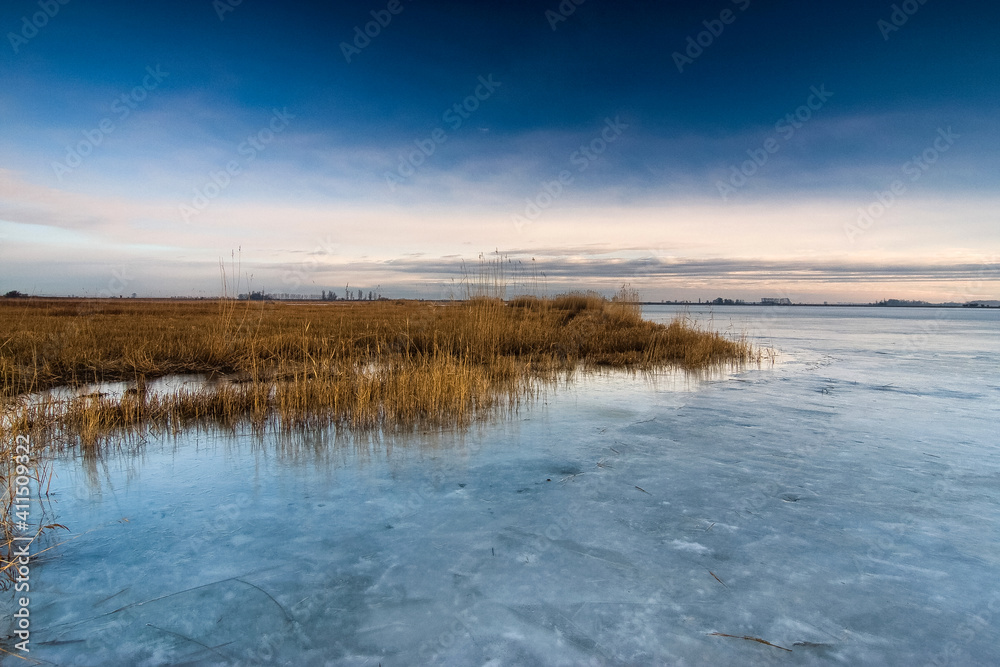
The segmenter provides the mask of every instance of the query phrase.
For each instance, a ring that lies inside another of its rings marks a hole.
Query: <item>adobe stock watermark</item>
[[[20,435],[15,438],[15,473],[13,489],[13,497],[10,502],[17,534],[11,537],[10,552],[11,565],[16,564],[15,593],[30,593],[30,574],[31,554],[29,548],[35,536],[32,532],[30,509],[30,471],[32,450],[30,439],[26,436]],[[13,613],[15,629],[14,634],[20,641],[14,645],[19,652],[28,653],[30,640],[30,597],[21,597],[16,600],[17,604],[17,611]]]
[[[107,287],[101,289],[98,293],[98,298],[113,298],[116,296],[123,297],[127,287],[135,279],[129,273],[128,266],[123,266],[120,270],[112,269],[112,277],[108,280]]]
[[[303,261],[300,267],[294,270],[286,271],[282,277],[283,283],[288,287],[294,289],[299,287],[308,280],[309,275],[317,271],[323,267],[320,258],[325,257],[330,257],[335,255],[336,244],[329,235],[326,238],[319,241],[312,251],[308,253],[309,257]]]
[[[510,217],[518,232],[522,231],[525,225],[536,220],[543,211],[551,207],[563,194],[566,188],[574,182],[576,176],[568,169],[563,169],[552,181],[543,181],[537,194],[527,198],[525,207],[521,214],[515,214]],[[583,173],[607,150],[610,145],[617,141],[629,125],[621,120],[620,116],[616,116],[613,120],[609,117],[605,119],[605,124],[596,137],[586,144],[582,144],[568,158],[569,163],[576,168],[576,173]]]
[[[569,17],[573,15],[578,7],[584,4],[587,0],[562,0],[555,10],[547,9],[544,15],[553,32],[557,30],[559,24],[568,20]]]
[[[905,0],[901,3],[891,5],[892,11],[888,20],[884,19],[879,19],[876,24],[883,37],[884,41],[888,41],[891,34],[898,31],[907,23],[910,18],[917,13],[922,5],[926,4],[927,0]]]
[[[225,20],[226,14],[233,12],[236,8],[242,4],[243,0],[213,0],[212,5],[221,23]]]
[[[663,247],[647,248],[647,254],[628,262],[628,269],[621,277],[622,281],[633,284],[643,292],[662,287],[665,280],[669,280],[672,274],[671,264],[675,257],[670,249]]]
[[[7,36],[14,53],[18,54],[22,46],[26,45],[29,41],[38,35],[40,30],[47,26],[50,20],[56,17],[60,11],[61,7],[67,5],[71,0],[39,0],[38,6],[41,10],[29,16],[22,16],[20,30],[16,33],[12,31],[8,32]]]
[[[355,26],[353,33],[353,39],[350,43],[342,41],[339,46],[348,64],[352,63],[352,58],[358,55],[371,44],[373,39],[377,38],[385,28],[389,26],[393,19],[404,11],[405,7],[400,0],[390,0],[384,9],[370,11],[373,20],[362,25]]]
[[[844,232],[849,242],[854,243],[858,236],[862,235],[896,203],[899,198],[907,192],[907,183],[902,179],[894,179],[884,191],[874,192],[874,200],[867,205],[858,209],[858,217],[855,223],[845,223]],[[938,128],[937,135],[929,147],[903,164],[900,169],[903,175],[908,177],[910,183],[916,182],[936,164],[943,154],[947,152],[961,135],[955,134],[950,126],[946,129]]]
[[[414,140],[415,149],[399,156],[399,163],[395,171],[385,171],[384,177],[390,192],[395,192],[398,186],[414,175],[417,171],[437,150],[439,146],[447,141],[449,134],[444,128],[437,127],[424,138]],[[442,121],[449,127],[451,132],[458,131],[479,107],[493,95],[503,83],[493,80],[493,74],[479,76],[476,85],[471,94],[444,110],[441,116]]]
[[[704,20],[702,24],[706,29],[693,36],[687,36],[685,52],[676,51],[671,55],[679,73],[683,73],[685,67],[694,63],[723,33],[726,26],[734,23],[738,15],[734,10],[727,8],[721,11],[717,19]],[[730,0],[742,12],[749,8],[752,0]]]
[[[821,84],[818,89],[815,85],[810,87],[811,94],[807,97],[806,102],[777,121],[774,126],[774,135],[767,138],[759,148],[746,150],[749,159],[738,165],[731,165],[729,178],[725,181],[720,180],[716,182],[717,189],[724,202],[728,201],[729,197],[746,184],[749,178],[753,176],[769,161],[770,157],[779,151],[783,143],[789,141],[813,116],[814,112],[819,111],[834,94],[825,88],[825,84]]]
[[[978,609],[978,613],[974,614],[967,611],[965,621],[949,634],[950,640],[943,646],[939,652],[925,663],[926,667],[944,667],[948,665],[968,665],[969,656],[965,655],[962,646],[959,642],[970,643],[979,635],[994,636],[997,621],[1000,614],[1000,592],[994,591],[987,603]]]
[[[102,145],[106,137],[110,135],[120,126],[115,124],[124,122],[170,74],[162,70],[158,63],[154,69],[151,65],[146,67],[147,74],[143,77],[141,84],[114,99],[110,107],[114,117],[109,116],[102,119],[92,129],[82,131],[83,139],[76,144],[67,146],[65,158],[61,161],[53,161],[51,166],[58,180],[62,182],[64,177],[83,164],[84,159],[93,153],[96,148]]]
[[[989,283],[995,283],[1000,277],[1000,263],[996,254],[987,258],[983,258],[978,268],[968,281],[964,282],[961,288],[949,293],[945,300],[967,303],[981,297],[990,292]],[[925,349],[930,345],[935,337],[939,335],[947,320],[953,317],[953,309],[940,308],[934,310],[934,319],[917,321],[906,335],[904,341],[904,349],[910,352],[914,352]]]
[[[261,129],[250,135],[237,146],[237,153],[242,159],[233,159],[227,162],[225,167],[209,172],[208,179],[202,186],[194,188],[192,198],[189,204],[179,204],[179,213],[185,224],[190,224],[192,219],[207,209],[210,203],[221,195],[231,184],[234,178],[242,173],[245,167],[254,162],[257,158],[277,136],[287,128],[290,120],[296,117],[285,108],[281,109],[274,108],[269,122]]]

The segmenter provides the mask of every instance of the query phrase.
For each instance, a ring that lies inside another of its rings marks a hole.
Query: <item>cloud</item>
[[[33,183],[23,178],[17,173],[9,169],[0,169],[0,219],[25,224],[104,233],[121,233],[138,220],[163,218],[168,215],[169,207],[161,203],[117,197],[84,194]]]
[[[947,262],[873,263],[845,263],[834,260],[768,260],[753,258],[708,259],[643,257],[628,259],[602,257],[594,258],[583,255],[574,257],[544,257],[534,268],[545,273],[550,279],[558,278],[568,282],[606,281],[641,275],[645,278],[710,278],[723,280],[732,279],[753,281],[780,280],[819,282],[876,282],[1000,280],[1000,254],[981,262],[951,263]],[[378,264],[402,275],[461,276],[464,267],[451,258],[415,260],[392,260]],[[531,259],[523,255],[506,255],[523,268],[531,265]]]

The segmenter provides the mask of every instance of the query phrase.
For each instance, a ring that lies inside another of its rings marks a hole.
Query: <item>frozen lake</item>
[[[1000,586],[1000,310],[716,307],[689,314],[721,331],[744,332],[781,353],[775,366],[699,378],[667,373],[655,378],[618,374],[581,377],[510,418],[459,433],[421,434],[377,442],[320,432],[289,440],[195,433],[149,441],[140,451],[92,461],[69,457],[58,460],[48,519],[70,526],[72,538],[32,567],[32,658],[58,665],[280,664],[285,665],[992,665],[999,664]],[[646,317],[667,321],[677,309],[651,306]]]

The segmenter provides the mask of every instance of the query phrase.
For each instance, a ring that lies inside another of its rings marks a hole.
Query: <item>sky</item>
[[[295,294],[377,289],[386,296],[437,298],[457,297],[482,258],[502,258],[511,294],[593,289],[609,293],[628,283],[649,300],[785,297],[804,302],[867,302],[890,298],[959,302],[1000,298],[1000,5],[986,1],[690,2],[368,0],[352,2],[6,0],[0,13],[0,290],[45,295],[213,296],[254,290]]]

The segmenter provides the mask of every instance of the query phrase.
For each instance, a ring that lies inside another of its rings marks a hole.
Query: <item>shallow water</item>
[[[148,442],[140,451],[93,461],[67,456],[57,461],[48,518],[71,527],[71,540],[48,552],[32,567],[32,657],[60,665],[263,664],[328,665],[488,664],[492,665],[997,664],[995,628],[1000,617],[1000,462],[996,434],[1000,416],[1000,311],[908,309],[733,307],[686,311],[694,319],[777,348],[778,364],[707,376],[606,374],[581,377],[512,417],[462,433],[422,433],[375,442],[326,431],[293,438],[193,432]],[[651,306],[646,317],[669,320],[678,309]],[[739,637],[758,637],[792,652]]]
[[[57,401],[66,401],[80,397],[97,396],[120,399],[128,392],[137,392],[137,383],[128,381],[108,382],[58,386],[44,391],[27,395],[25,399],[30,403],[41,402],[47,398]],[[170,375],[150,380],[142,386],[141,392],[149,396],[165,396],[181,391],[192,391],[208,386],[215,382],[226,381],[221,377],[214,377],[203,374],[193,374],[191,375]]]

